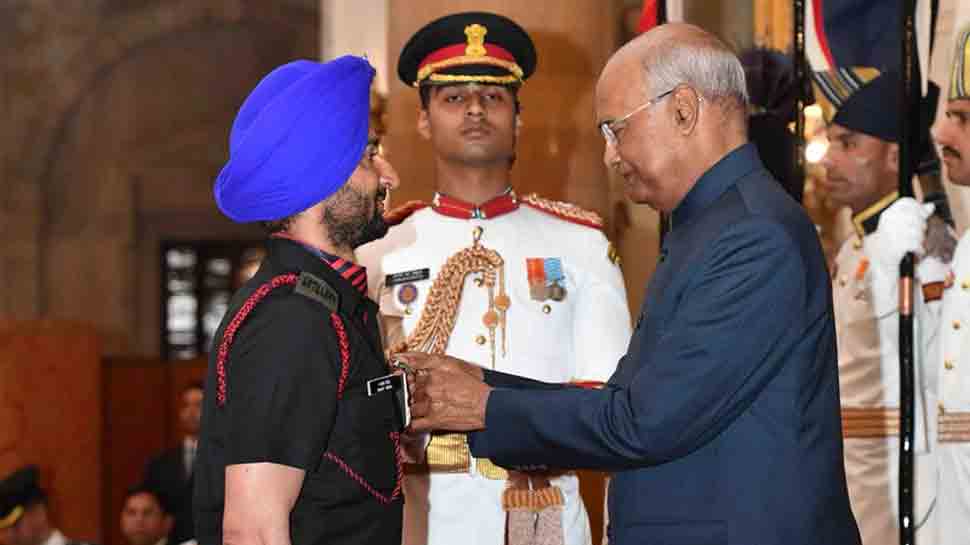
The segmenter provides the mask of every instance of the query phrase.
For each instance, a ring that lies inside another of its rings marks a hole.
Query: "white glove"
[[[927,284],[941,281],[945,281],[950,269],[940,258],[933,256],[924,256],[919,262],[916,268],[916,276],[922,284]]]
[[[933,212],[935,205],[931,203],[922,204],[912,198],[907,197],[899,199],[881,214],[876,232],[864,238],[865,251],[872,265],[887,271],[897,271],[900,262],[906,253],[912,252],[922,256],[927,219]]]

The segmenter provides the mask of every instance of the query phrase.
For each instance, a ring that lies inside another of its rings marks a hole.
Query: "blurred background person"
[[[186,386],[181,392],[177,418],[183,436],[179,446],[163,452],[151,460],[146,467],[144,477],[145,485],[163,496],[171,505],[171,513],[174,518],[168,542],[175,544],[181,543],[195,537],[192,510],[192,497],[194,469],[201,415],[204,387],[200,381],[195,381]]]
[[[798,88],[790,55],[772,49],[759,47],[745,50],[738,55],[744,68],[749,98],[748,132],[750,140],[755,144],[765,166],[795,200],[801,203],[803,194],[803,180],[795,177],[795,136],[788,126],[794,120],[795,104]]]
[[[161,493],[145,485],[139,485],[129,490],[126,496],[123,508],[120,515],[120,525],[122,534],[129,545],[166,545],[171,542],[168,538],[174,525],[174,517],[168,503]]]

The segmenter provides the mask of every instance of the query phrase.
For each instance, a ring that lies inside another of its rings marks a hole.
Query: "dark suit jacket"
[[[166,451],[151,460],[146,467],[144,480],[145,484],[164,494],[172,509],[175,522],[168,541],[170,545],[177,545],[195,537],[192,508],[192,497],[193,483],[192,476],[186,475],[184,462],[183,445]]]
[[[527,467],[539,464],[563,468],[594,468],[616,472],[609,489],[610,545],[651,544],[859,545],[860,539],[847,494],[843,465],[835,337],[829,276],[813,224],[764,168],[750,143],[733,151],[701,177],[672,215],[673,228],[665,240],[659,264],[649,284],[628,350],[604,390],[534,389],[521,380],[489,371],[486,380],[495,387],[488,400],[485,430],[469,435],[473,454],[507,466]]]

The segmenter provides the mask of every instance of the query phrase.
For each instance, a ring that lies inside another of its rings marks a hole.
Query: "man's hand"
[[[491,388],[483,382],[483,371],[477,366],[451,357],[418,353],[406,353],[396,355],[414,369],[411,412],[412,416],[411,431],[443,430],[448,431],[472,431],[484,428],[487,401]]]
[[[394,356],[395,359],[402,359],[411,367],[416,370],[421,369],[429,370],[433,368],[445,368],[466,373],[479,381],[484,381],[484,375],[483,370],[480,366],[455,358],[447,356],[430,354],[421,352],[404,352]]]

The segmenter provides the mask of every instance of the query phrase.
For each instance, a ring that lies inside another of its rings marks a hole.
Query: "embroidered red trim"
[[[434,51],[426,56],[419,65],[419,70],[430,64],[453,58],[465,56],[468,43],[460,43],[443,47]],[[509,62],[516,62],[515,57],[506,49],[494,43],[483,43],[487,56]],[[470,62],[466,64],[474,64]]]
[[[554,206],[553,202],[542,200],[533,194],[521,199],[522,204],[547,214],[552,215],[564,220],[596,229],[603,230],[603,225],[602,220],[594,213],[572,207],[568,213],[561,207]]]
[[[333,462],[344,471],[347,475],[378,500],[382,504],[386,505],[391,503],[397,499],[401,494],[404,472],[404,463],[400,445],[400,434],[396,432],[391,432],[389,436],[395,447],[395,454],[397,469],[397,473],[395,487],[390,495],[386,495],[377,490],[343,460],[339,457],[329,451],[324,453],[324,457]]]
[[[338,340],[339,349],[341,356],[341,370],[337,387],[337,401],[341,400],[349,372],[349,365],[350,357],[349,342],[343,322],[337,313],[333,312],[331,315],[331,321],[336,333]]]
[[[471,219],[475,218],[490,219],[517,210],[519,206],[518,200],[514,192],[498,196],[478,206],[460,199],[439,193],[435,195],[432,205],[433,210],[440,214],[461,219]]]
[[[216,366],[217,380],[217,406],[221,407],[225,404],[227,396],[226,366],[229,350],[238,329],[256,305],[272,291],[282,286],[295,284],[298,279],[298,275],[290,273],[274,277],[268,282],[259,287],[246,301],[235,315],[224,331],[223,338],[218,349]]]

